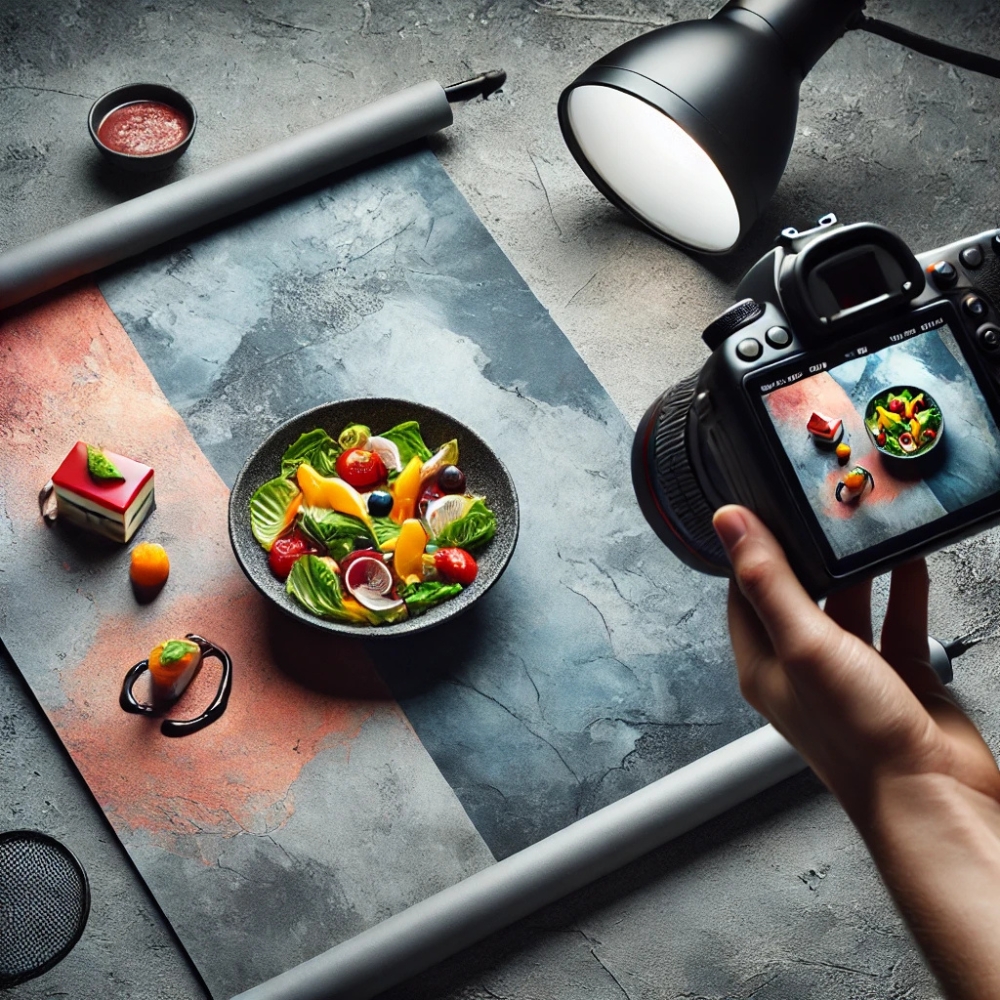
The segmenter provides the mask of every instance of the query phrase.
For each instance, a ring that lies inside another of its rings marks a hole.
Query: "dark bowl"
[[[181,93],[165,85],[148,83],[138,83],[117,88],[100,97],[91,108],[88,118],[88,128],[92,139],[98,149],[111,163],[123,169],[135,172],[156,172],[168,168],[180,158],[189,146],[197,125],[197,114],[192,103]],[[188,133],[180,143],[162,152],[142,155],[125,153],[111,149],[102,142],[98,136],[100,125],[111,112],[120,107],[141,101],[150,101],[165,104],[184,114],[190,122]]]
[[[265,439],[243,466],[231,491],[229,507],[229,531],[233,550],[242,569],[258,590],[282,611],[303,622],[326,631],[365,639],[400,635],[424,630],[456,616],[482,597],[500,577],[513,554],[519,530],[518,502],[514,484],[507,470],[491,448],[471,429],[439,410],[414,402],[383,398],[363,398],[328,403],[305,412],[281,425]],[[251,532],[249,513],[250,496],[264,483],[279,475],[282,454],[303,432],[322,427],[334,438],[347,426],[355,422],[371,427],[375,434],[408,420],[417,420],[429,448],[435,448],[453,438],[458,440],[460,457],[459,464],[466,475],[469,492],[484,497],[498,519],[495,537],[475,555],[480,570],[474,582],[453,598],[416,617],[389,625],[365,626],[328,621],[311,614],[286,593],[284,582],[276,578],[269,569],[268,557]]]
[[[899,466],[910,463],[926,464],[926,460],[937,448],[943,438],[945,423],[942,410],[941,423],[931,444],[916,453],[899,455],[880,446],[876,436],[869,426],[869,422],[875,415],[877,401],[889,394],[898,395],[905,389],[914,394],[923,393],[927,404],[941,409],[931,394],[912,385],[897,385],[885,388],[871,396],[865,408],[864,417],[865,428],[872,443],[882,457],[890,460],[890,465]]]

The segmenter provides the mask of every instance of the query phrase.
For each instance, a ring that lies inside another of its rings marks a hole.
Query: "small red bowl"
[[[181,93],[165,85],[148,83],[137,83],[117,88],[100,97],[92,106],[88,118],[88,126],[91,137],[101,154],[117,167],[136,172],[157,172],[172,166],[187,149],[194,134],[197,122],[197,114],[192,103]],[[154,102],[164,104],[185,116],[190,124],[186,136],[178,143],[160,152],[145,154],[131,154],[113,149],[104,144],[99,137],[100,127],[110,113],[121,107],[139,102]]]

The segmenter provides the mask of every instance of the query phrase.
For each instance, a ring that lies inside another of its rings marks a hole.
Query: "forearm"
[[[978,1000],[1000,996],[1000,803],[939,773],[881,779],[866,815],[854,817],[887,886],[950,1000]]]

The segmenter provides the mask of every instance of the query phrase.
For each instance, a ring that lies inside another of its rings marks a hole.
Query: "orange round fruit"
[[[130,579],[136,586],[148,588],[160,587],[166,582],[170,568],[169,559],[164,548],[157,543],[141,542],[133,548],[131,553],[130,574]]]

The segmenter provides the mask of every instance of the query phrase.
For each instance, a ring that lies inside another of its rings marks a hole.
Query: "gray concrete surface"
[[[112,86],[138,79],[170,80],[200,108],[199,134],[173,176],[197,170],[411,82],[432,76],[446,82],[501,64],[511,81],[493,101],[468,106],[433,146],[461,190],[631,422],[662,387],[700,364],[705,352],[696,333],[728,300],[739,276],[783,225],[803,226],[825,211],[888,224],[920,250],[997,224],[1000,84],[907,52],[881,39],[859,34],[845,38],[819,63],[803,87],[799,127],[788,170],[769,211],[740,251],[725,259],[697,260],[659,242],[604,203],[579,172],[560,139],[553,112],[560,88],[601,53],[648,27],[714,11],[715,2],[514,0],[506,3],[283,0],[221,3],[0,0],[0,250],[144,189],[144,183],[116,180],[104,173],[84,128],[90,102]],[[589,997],[928,998],[939,995],[883,891],[861,844],[830,797],[805,776],[393,992],[393,997],[537,1000]],[[61,838],[80,854],[95,886],[94,913],[73,955],[43,977],[7,993],[12,997],[198,997],[201,988],[9,661],[0,666],[0,825],[39,827]],[[992,532],[933,559],[933,630],[941,635],[991,627],[1000,572],[1000,538]],[[925,33],[995,54],[1000,48],[1000,15],[987,0],[877,2],[868,11]],[[997,642],[978,647],[960,662],[955,689],[996,751],[999,737]]]

